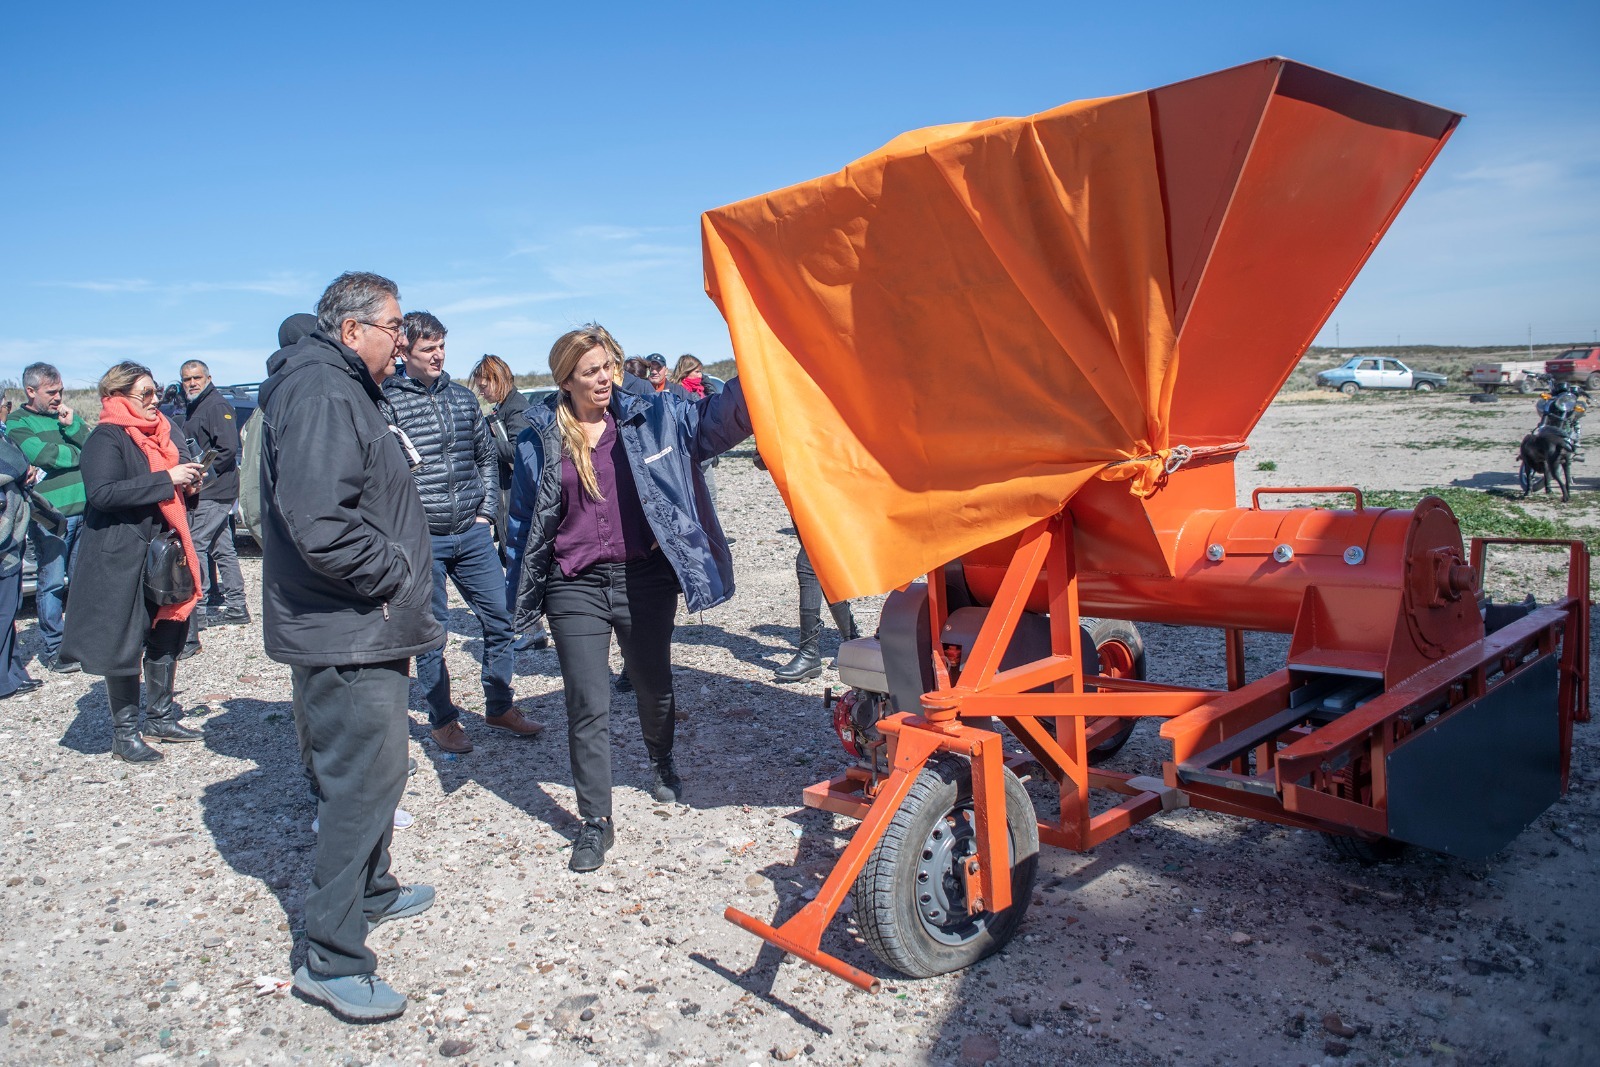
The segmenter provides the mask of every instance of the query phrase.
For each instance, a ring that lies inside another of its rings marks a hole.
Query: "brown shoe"
[[[485,715],[484,721],[487,726],[523,737],[535,737],[544,730],[544,725],[527,717],[519,710],[513,708],[498,716]]]
[[[431,731],[431,736],[441,750],[452,753],[463,754],[473,750],[473,746],[468,739],[464,728],[458,720],[453,720],[439,728]]]

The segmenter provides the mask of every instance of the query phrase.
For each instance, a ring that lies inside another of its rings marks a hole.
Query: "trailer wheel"
[[[1517,391],[1521,394],[1532,394],[1538,390],[1538,384],[1531,378],[1525,375],[1517,384]]]
[[[941,756],[931,760],[914,783],[858,877],[853,890],[854,913],[865,941],[881,960],[908,976],[922,978],[962,969],[1000,950],[1013,936],[1029,906],[1038,860],[1039,841],[1035,810],[1025,788],[1009,769],[1003,771],[1011,862],[1012,906],[1002,913],[987,911],[968,916],[962,863],[976,852],[970,762],[951,756]]]
[[[1403,855],[1407,848],[1406,843],[1384,837],[1368,837],[1326,833],[1324,837],[1340,859],[1368,866],[1397,859]]]
[[[1141,679],[1146,678],[1146,654],[1142,637],[1132,622],[1116,619],[1083,619],[1091,641],[1097,651],[1100,663],[1099,673],[1111,677]],[[1128,741],[1137,724],[1137,719],[1123,719],[1118,731],[1089,752],[1089,764],[1097,765],[1115,755]]]

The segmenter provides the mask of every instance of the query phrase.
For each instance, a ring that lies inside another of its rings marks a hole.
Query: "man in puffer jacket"
[[[453,382],[444,370],[446,329],[440,320],[423,310],[404,315],[405,377],[391,377],[382,386],[389,420],[409,438],[421,458],[412,471],[431,534],[433,583],[432,610],[441,625],[448,627],[448,577],[465,599],[482,626],[484,647],[481,676],[485,697],[485,724],[523,738],[536,735],[544,728],[513,707],[514,636],[504,593],[504,575],[492,534],[500,501],[498,453],[475,396],[463,385]],[[417,655],[417,678],[425,694],[433,740],[444,751],[463,754],[473,749],[451,697],[449,673],[442,650]]]

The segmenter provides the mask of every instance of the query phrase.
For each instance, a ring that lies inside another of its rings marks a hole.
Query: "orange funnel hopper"
[[[916,130],[828,176],[705,213],[703,231],[708,292],[727,318],[760,445],[830,598],[884,591],[1053,514],[1092,480],[1110,480],[1078,518],[1079,538],[1115,542],[1117,531],[1093,528],[1095,516],[1139,515],[1173,447],[1223,447],[1243,441],[1455,125],[1457,115],[1280,59],[1271,59],[1151,91],[1066,105],[1036,116]],[[1205,478],[1215,508],[1233,506],[1231,478]],[[1165,569],[1160,551],[1132,538],[1144,567]],[[1103,502],[1107,490],[1127,497],[1127,508]]]

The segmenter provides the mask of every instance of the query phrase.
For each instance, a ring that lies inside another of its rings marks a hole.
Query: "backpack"
[[[242,518],[250,533],[258,545],[262,544],[261,523],[262,514],[260,469],[261,463],[262,415],[259,407],[240,429],[241,440],[239,469],[240,485],[239,507]]]

